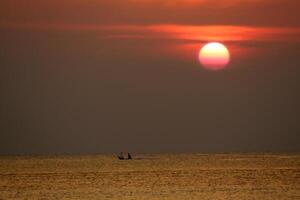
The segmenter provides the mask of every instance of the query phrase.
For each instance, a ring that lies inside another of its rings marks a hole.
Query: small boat
[[[118,155],[118,159],[121,160],[132,160],[132,157],[130,153],[127,153],[127,158],[124,157],[123,152],[122,152]]]

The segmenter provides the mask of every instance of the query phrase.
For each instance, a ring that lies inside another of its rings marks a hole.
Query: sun
[[[205,44],[201,49],[199,53],[199,60],[201,64],[205,69],[212,70],[219,70],[223,69],[227,66],[230,61],[230,54],[227,48],[223,44],[216,42],[212,42]]]

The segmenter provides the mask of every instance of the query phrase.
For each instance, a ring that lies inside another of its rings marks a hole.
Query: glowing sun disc
[[[230,61],[230,55],[228,50],[223,44],[215,42],[211,42],[204,45],[201,49],[199,53],[199,60],[202,65],[205,69],[214,70],[218,70],[223,69],[227,66]]]

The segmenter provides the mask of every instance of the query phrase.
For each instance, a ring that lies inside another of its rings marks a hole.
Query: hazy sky
[[[257,151],[300,152],[300,60],[300,1],[294,0],[111,0],[1,0],[0,5],[0,154],[103,153],[113,153],[121,151],[129,151],[138,153],[151,152],[250,152]],[[231,62],[225,70],[211,71],[202,68],[197,58],[199,50],[203,44],[212,41],[221,42],[227,46],[231,55]]]

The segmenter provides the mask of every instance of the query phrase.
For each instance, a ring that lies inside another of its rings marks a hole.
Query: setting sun
[[[199,53],[199,60],[203,67],[210,70],[218,70],[222,69],[226,67],[230,60],[230,55],[228,50],[223,44],[215,42],[212,42],[207,44],[202,47]]]

